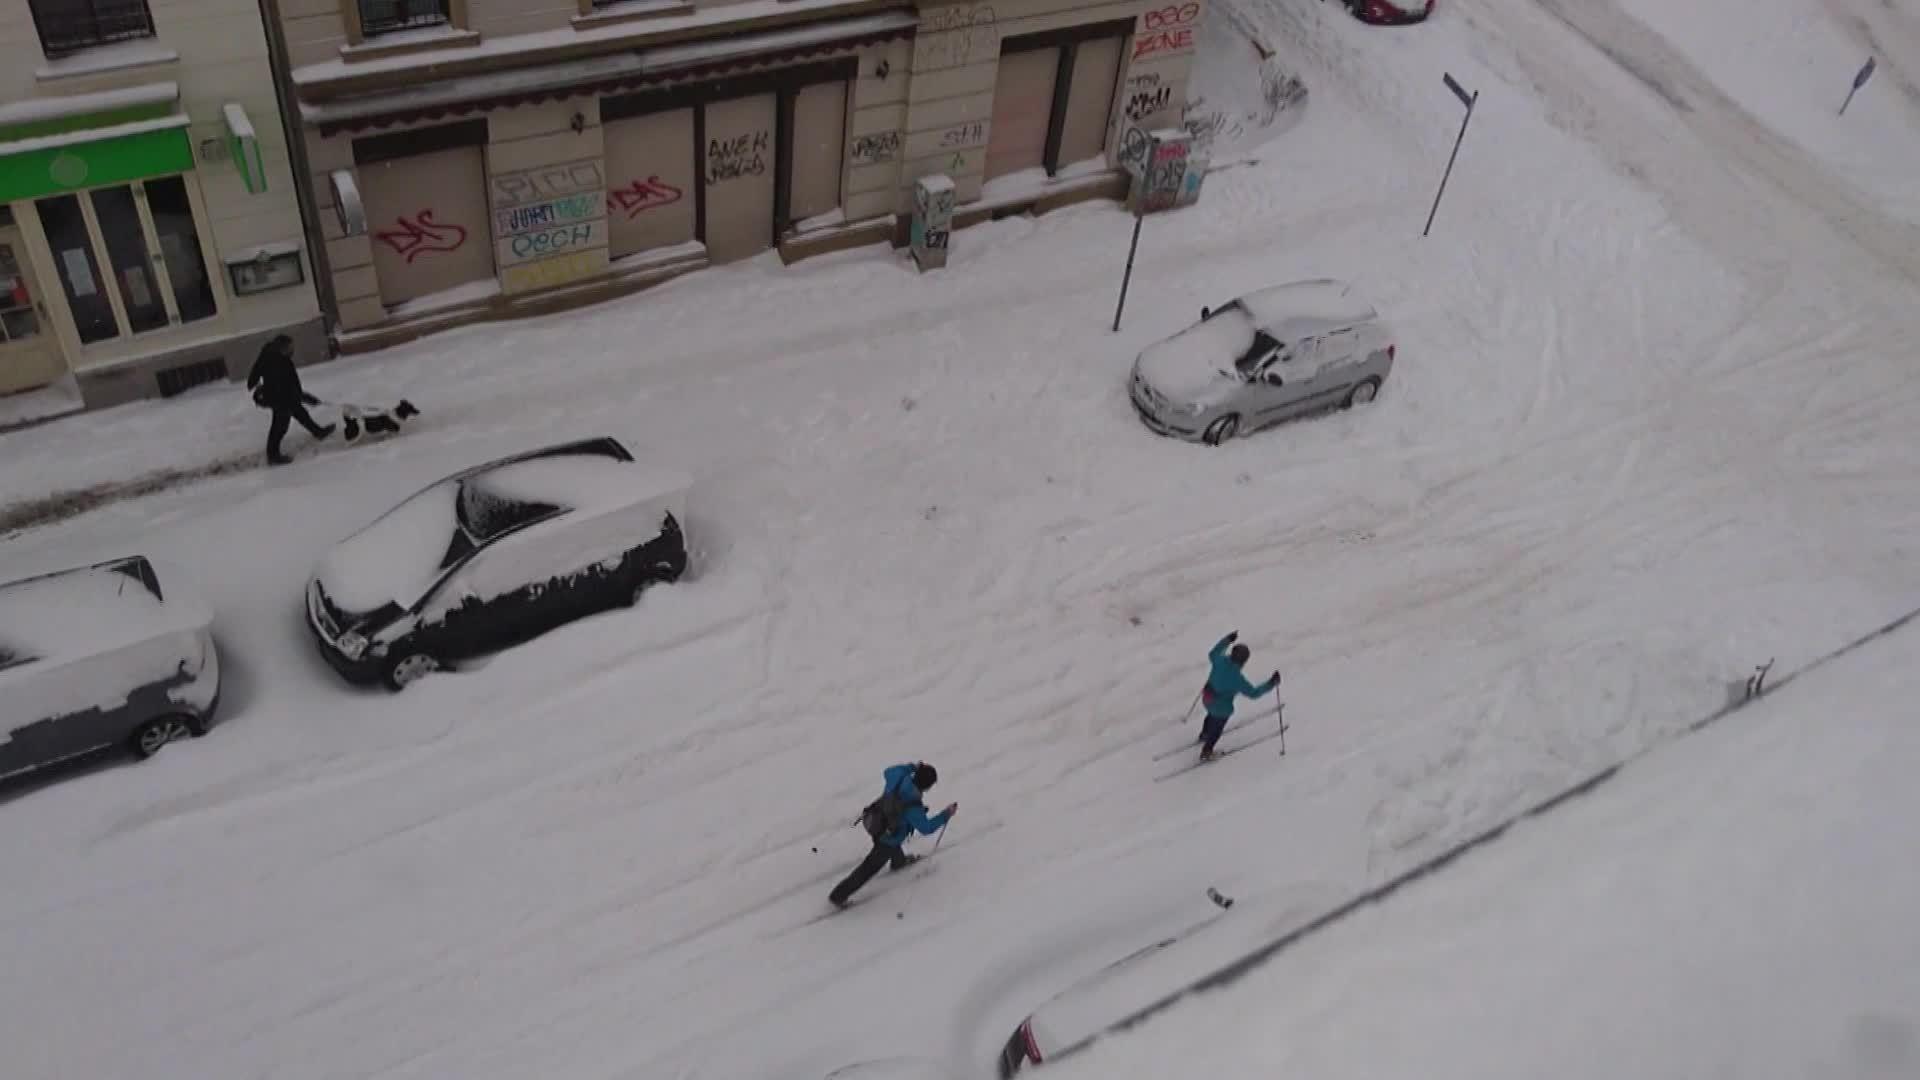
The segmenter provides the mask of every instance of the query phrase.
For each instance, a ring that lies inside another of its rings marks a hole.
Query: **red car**
[[[1362,21],[1378,25],[1406,25],[1424,21],[1433,11],[1437,0],[1340,0],[1349,11]]]

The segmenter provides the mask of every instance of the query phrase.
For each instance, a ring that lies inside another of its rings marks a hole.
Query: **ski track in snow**
[[[5,550],[9,572],[142,545],[202,572],[251,686],[222,727],[149,763],[31,791],[4,805],[0,964],[31,975],[0,995],[24,1076],[124,1075],[163,1044],[178,1076],[787,1077],[921,1045],[928,1017],[951,1055],[980,1063],[1062,964],[1085,966],[1211,880],[1233,884],[1259,932],[1302,918],[1718,705],[1724,681],[1773,654],[1786,670],[1910,605],[1916,389],[1897,359],[1910,335],[1911,229],[1849,193],[1612,5],[1455,0],[1420,34],[1377,33],[1323,4],[1255,4],[1247,12],[1312,88],[1301,118],[1251,166],[1214,175],[1196,208],[1148,221],[1121,334],[1108,332],[1130,219],[1100,205],[967,229],[943,273],[919,277],[890,252],[861,251],[786,270],[771,259],[687,279],[590,312],[463,330],[307,374],[321,397],[416,399],[427,415],[400,440],[274,472],[219,477],[19,535]],[[601,430],[695,470],[694,570],[683,584],[396,698],[339,687],[299,626],[297,588],[326,543],[427,481],[478,457]],[[1146,436],[1128,409],[1122,375],[1137,348],[1254,283],[1328,273],[1354,277],[1399,328],[1400,364],[1377,405],[1206,449]],[[230,393],[210,391],[7,435],[0,502],[252,447],[261,422]],[[865,846],[849,824],[885,763],[934,759],[962,808],[937,875],[799,933]],[[1285,677],[1289,756],[1261,748],[1160,786],[1151,754],[1196,731],[1175,721],[1203,677],[1205,648],[1234,627]],[[1437,77],[1443,66],[1483,95],[1431,239],[1418,232],[1460,117]],[[115,1026],[78,1035],[111,1002]]]

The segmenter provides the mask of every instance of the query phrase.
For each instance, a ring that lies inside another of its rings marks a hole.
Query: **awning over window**
[[[435,80],[427,77],[409,88],[321,102],[303,102],[299,108],[304,121],[329,135],[462,115],[580,95],[634,90],[679,79],[704,78],[790,63],[803,58],[836,54],[913,34],[920,18],[916,11],[890,11],[877,14],[815,22],[800,26],[733,34],[720,38],[638,48],[596,57],[512,68],[491,73]]]
[[[178,84],[161,83],[106,92],[27,100],[0,106],[0,202],[23,200],[80,189],[190,171],[195,167],[186,114],[178,113]]]

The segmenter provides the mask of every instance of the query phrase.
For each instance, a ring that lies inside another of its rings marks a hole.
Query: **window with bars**
[[[147,0],[29,0],[30,8],[46,57],[55,59],[107,44],[153,37],[155,32]]]
[[[392,32],[447,24],[449,20],[449,0],[358,0],[362,36],[369,37]]]

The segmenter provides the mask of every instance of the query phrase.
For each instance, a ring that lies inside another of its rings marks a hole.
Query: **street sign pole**
[[[1448,73],[1443,73],[1443,82],[1462,103],[1465,109],[1461,127],[1438,189],[1422,236],[1428,235],[1449,178],[1471,119],[1477,100],[1477,91],[1469,93]]]

